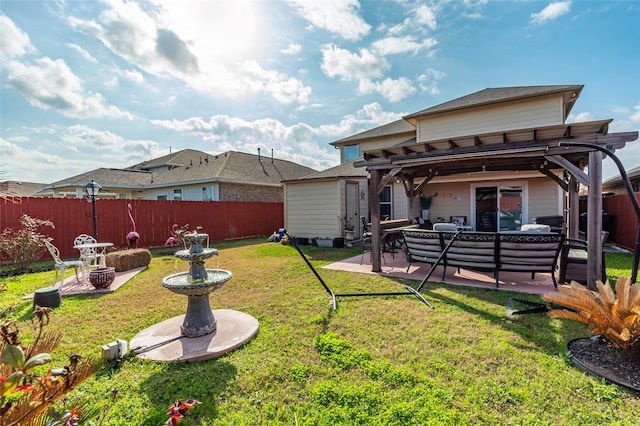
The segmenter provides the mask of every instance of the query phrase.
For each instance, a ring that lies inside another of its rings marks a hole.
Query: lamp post
[[[92,180],[92,181],[85,186],[87,194],[87,198],[92,204],[93,231],[94,238],[98,241],[97,221],[96,208],[96,197],[101,189],[101,185],[100,185]]]

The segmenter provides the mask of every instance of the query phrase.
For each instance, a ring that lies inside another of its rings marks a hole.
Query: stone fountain
[[[181,272],[165,277],[162,281],[162,286],[174,293],[187,296],[187,314],[175,317],[157,324],[139,333],[130,341],[130,346],[139,358],[146,358],[165,361],[196,361],[218,357],[237,348],[252,338],[258,331],[258,321],[245,313],[229,310],[211,310],[209,294],[219,288],[232,278],[232,272],[220,269],[207,269],[204,264],[206,260],[219,254],[216,249],[203,248],[203,243],[209,236],[204,233],[192,233],[184,235],[184,239],[189,245],[188,249],[177,251],[175,257],[189,262],[189,272]]]

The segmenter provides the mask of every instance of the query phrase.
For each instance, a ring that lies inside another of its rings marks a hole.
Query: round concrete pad
[[[138,354],[137,358],[161,361],[200,361],[219,357],[238,348],[256,335],[259,328],[258,320],[249,315],[235,310],[212,310],[217,322],[217,328],[216,332],[199,337],[191,338],[181,336],[180,327],[184,320],[185,315],[177,316],[154,325],[138,333],[130,342],[130,349],[136,351],[144,351]],[[153,348],[147,351],[143,350],[147,348]]]

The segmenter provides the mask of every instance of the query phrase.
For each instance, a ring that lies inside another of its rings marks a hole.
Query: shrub
[[[51,239],[39,233],[37,229],[43,226],[55,227],[51,221],[31,217],[25,214],[21,216],[20,221],[22,227],[17,230],[10,228],[6,228],[0,235],[0,259],[4,260],[8,260],[10,264],[14,266],[16,273],[26,272],[30,265],[40,258],[45,248],[44,241]]]
[[[631,285],[629,279],[620,276],[617,281],[614,293],[608,281],[604,284],[598,280],[596,284],[599,292],[593,292],[575,281],[568,287],[562,287],[558,289],[559,293],[550,293],[542,296],[543,300],[564,306],[570,309],[552,309],[548,315],[553,318],[563,318],[578,321],[587,325],[593,335],[600,335],[616,347],[622,349],[628,349],[638,342],[640,337],[640,287],[636,284]]]

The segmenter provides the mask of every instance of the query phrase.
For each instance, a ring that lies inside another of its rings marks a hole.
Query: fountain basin
[[[206,269],[206,278],[201,282],[195,281],[190,283],[190,274],[186,272],[177,273],[163,278],[162,282],[162,286],[175,293],[190,296],[204,295],[218,289],[233,277],[230,271],[218,269]]]

